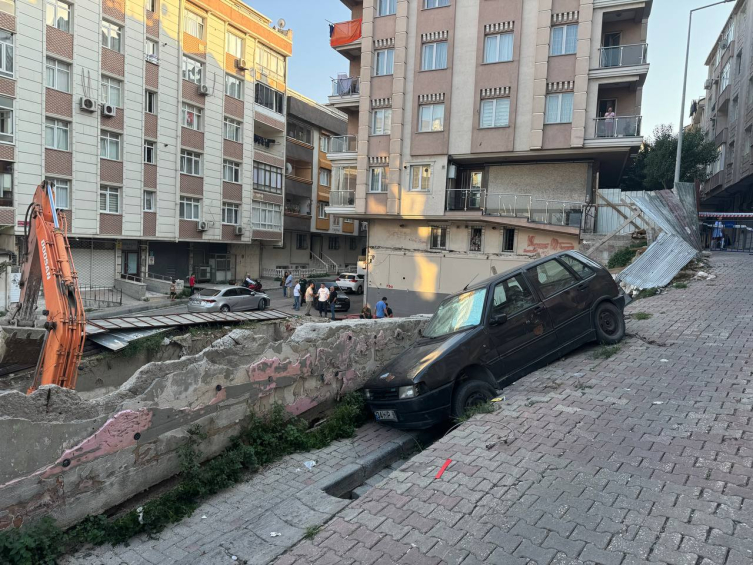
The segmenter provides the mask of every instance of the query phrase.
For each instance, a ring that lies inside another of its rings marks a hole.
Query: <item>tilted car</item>
[[[366,401],[378,420],[400,428],[425,428],[451,417],[459,417],[470,407],[491,399],[498,389],[584,344],[595,340],[607,344],[619,343],[625,332],[624,311],[625,295],[606,269],[580,253],[570,251],[551,255],[470,286],[442,301],[418,341],[378,371],[365,385]]]
[[[341,273],[335,281],[339,289],[345,292],[353,292],[359,294],[363,294],[364,288],[364,276],[354,273]]]
[[[198,294],[194,294],[189,300],[188,307],[188,312],[223,312],[253,310],[263,310],[270,306],[271,301],[268,295],[241,286],[221,285],[204,287]]]

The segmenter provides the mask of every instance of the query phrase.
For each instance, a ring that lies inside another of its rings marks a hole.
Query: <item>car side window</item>
[[[541,264],[529,270],[529,273],[534,274],[534,280],[536,280],[544,298],[547,298],[573,285],[577,282],[575,278],[567,269],[554,259],[552,259]]]
[[[235,289],[239,296],[248,296],[252,295],[252,291],[250,289],[244,288]]]
[[[536,304],[536,300],[520,274],[518,274],[499,283],[495,286],[494,292],[492,314],[494,316],[504,314],[510,317]]]
[[[223,296],[224,297],[233,297],[237,296],[237,290],[235,289],[228,289],[224,291]]]
[[[578,260],[568,255],[562,255],[559,259],[569,266],[581,279],[586,279],[590,277],[595,274],[595,270],[589,266]]]

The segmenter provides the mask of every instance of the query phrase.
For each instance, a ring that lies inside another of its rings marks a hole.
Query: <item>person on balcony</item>
[[[606,137],[613,137],[615,129],[614,130],[616,116],[614,110],[610,105],[607,110],[604,117]]]

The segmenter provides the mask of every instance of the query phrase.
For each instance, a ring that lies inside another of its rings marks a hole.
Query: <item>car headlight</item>
[[[398,391],[399,395],[399,399],[406,399],[415,398],[419,393],[417,385],[410,385],[406,386],[399,387]]]

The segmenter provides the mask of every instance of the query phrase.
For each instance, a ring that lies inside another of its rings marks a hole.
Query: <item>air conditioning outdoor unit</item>
[[[207,96],[211,94],[210,89],[208,85],[202,84],[198,86],[198,92],[200,95]]]
[[[248,69],[247,63],[245,59],[239,58],[240,59],[236,59],[235,64],[237,69],[242,70],[244,70]]]
[[[91,112],[95,112],[97,108],[98,104],[94,99],[82,96],[80,99],[80,109],[86,111]]]
[[[704,89],[706,90],[710,90],[712,87],[712,83],[713,85],[712,79],[706,79],[705,83],[704,84]]]
[[[108,117],[112,117],[116,116],[116,108],[114,105],[108,104],[102,104],[101,111],[103,116]]]
[[[207,231],[208,227],[208,223],[205,221],[197,221],[197,231],[201,232],[206,231]]]
[[[239,225],[238,225],[236,226],[235,227],[235,235],[242,235],[243,233],[243,227]]]

